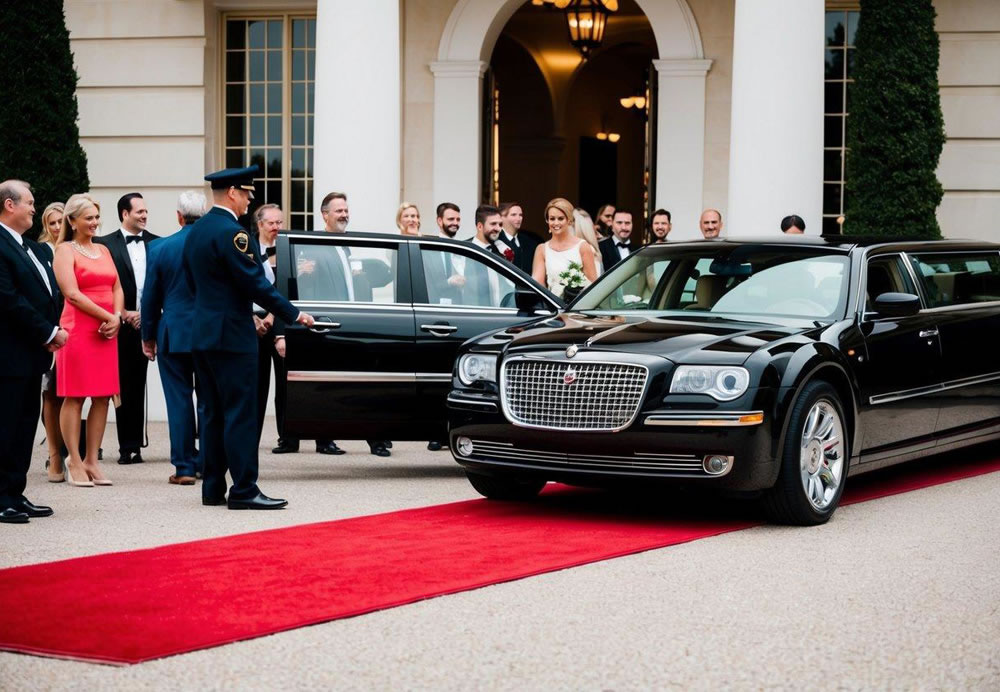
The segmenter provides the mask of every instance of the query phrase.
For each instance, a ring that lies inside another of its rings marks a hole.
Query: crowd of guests
[[[205,194],[194,190],[180,194],[176,214],[179,230],[162,239],[146,230],[148,210],[140,192],[126,194],[117,202],[117,230],[101,236],[101,205],[87,193],[73,195],[64,203],[50,203],[41,214],[41,234],[37,242],[23,235],[33,226],[34,200],[29,184],[11,179],[0,184],[0,300],[19,328],[0,340],[0,374],[9,391],[0,402],[0,454],[4,454],[0,476],[0,521],[17,524],[52,511],[30,503],[22,494],[40,402],[48,453],[47,480],[81,487],[113,485],[100,464],[109,405],[115,405],[120,465],[143,462],[147,365],[156,360],[167,406],[173,472],[170,484],[193,485],[205,469],[195,441],[205,416],[191,344],[193,296],[183,271],[184,247],[192,227],[209,210]],[[643,245],[667,242],[672,227],[670,211],[658,208],[650,217],[640,242],[635,242],[633,213],[607,203],[593,216],[560,196],[548,202],[543,210],[544,240],[526,229],[524,208],[517,202],[480,206],[474,211],[475,235],[466,241],[518,267],[555,294],[568,298],[567,272],[580,274],[577,285],[587,286]],[[286,377],[284,322],[266,308],[254,303],[252,320],[257,339],[255,443],[260,446],[272,375],[278,383]],[[262,204],[253,212],[246,256],[257,258],[268,283],[274,286],[277,269],[276,236],[285,225],[283,210],[276,204]],[[329,193],[320,207],[326,233],[346,233],[350,218],[346,193]],[[326,267],[317,265],[323,258],[297,260],[301,287],[308,291],[310,279],[358,271],[346,255]],[[279,440],[273,454],[297,453],[301,441],[284,431],[285,387],[277,386],[274,399]],[[461,227],[461,210],[455,203],[443,202],[436,209],[437,235],[455,240]],[[421,235],[421,215],[415,203],[403,202],[394,217],[400,235]],[[722,213],[712,208],[702,212],[698,225],[705,239],[719,238],[723,229]],[[469,278],[451,266],[441,278],[442,290],[466,291]],[[806,222],[792,214],[780,222],[782,233],[804,234]],[[315,441],[318,453],[338,455],[345,453],[333,439]],[[391,440],[367,440],[372,455],[390,456]],[[345,299],[354,299],[351,282],[344,277]],[[38,339],[45,348],[28,348],[28,339]],[[430,441],[428,449],[441,449],[447,442]],[[84,405],[91,402],[83,425]]]

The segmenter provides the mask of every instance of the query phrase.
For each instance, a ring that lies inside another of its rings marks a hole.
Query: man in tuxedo
[[[296,274],[300,300],[316,299],[352,302],[356,300],[366,302],[372,301],[372,288],[387,284],[392,279],[391,275],[383,281],[372,282],[362,268],[355,268],[350,258],[350,247],[323,247],[322,252],[297,257]],[[350,218],[346,193],[340,192],[329,192],[321,202],[321,214],[325,224],[324,233],[346,233]],[[272,453],[277,454],[298,452],[300,439],[284,434],[279,440],[278,446],[272,449]],[[321,454],[340,455],[346,453],[331,439],[316,439],[316,451]],[[367,440],[371,454],[382,457],[390,456],[391,440]]]
[[[499,208],[505,230],[501,235],[503,242],[514,250],[515,255],[514,264],[528,274],[532,274],[532,268],[535,252],[539,242],[536,236],[529,232],[520,232],[523,221],[523,211],[521,205],[516,202],[506,202],[501,204]]]
[[[701,215],[699,222],[699,226],[702,234],[705,239],[713,239],[719,237],[723,227],[723,223],[721,214],[718,210],[712,209],[706,209]]]
[[[61,309],[61,296],[51,267],[52,257],[49,247],[22,237],[32,226],[35,211],[33,194],[28,184],[17,179],[0,182],[0,319],[4,325],[0,332],[0,479],[0,523],[27,523],[30,518],[51,516],[52,508],[33,504],[24,495],[34,438],[39,418],[41,376],[51,366],[52,353],[66,343],[69,334],[58,325]]]
[[[630,252],[630,238],[633,230],[632,213],[622,210],[616,210],[613,215],[611,227],[612,235],[599,242],[604,272],[608,271],[617,263],[629,256]]]
[[[488,271],[480,262],[466,261],[466,281],[464,291],[465,303],[487,307],[499,307],[506,292],[506,281],[502,282],[498,273],[493,271]],[[502,231],[502,218],[498,208],[490,205],[481,205],[475,211],[476,234],[469,242],[501,258],[505,258],[512,250],[499,238]]]
[[[120,454],[118,464],[142,463],[140,448],[144,446],[144,411],[148,360],[142,349],[140,308],[145,282],[148,243],[159,237],[146,230],[148,213],[146,205],[140,193],[132,191],[119,199],[117,207],[121,228],[115,232],[93,239],[108,248],[115,265],[124,295],[123,323],[117,338],[121,403],[116,409],[117,434]]]
[[[142,349],[149,360],[159,358],[158,365],[167,408],[171,463],[176,469],[167,482],[177,485],[194,485],[196,475],[202,471],[203,464],[198,457],[195,443],[196,419],[192,396],[195,390],[194,367],[191,345],[193,336],[194,299],[183,272],[183,248],[193,224],[205,214],[206,201],[204,193],[190,190],[181,194],[178,200],[177,219],[182,228],[172,235],[149,244],[143,293],[140,305]],[[198,421],[203,420],[203,400],[198,396]]]
[[[257,166],[240,169],[228,169],[204,176],[212,186],[214,206],[192,226],[183,246],[183,266],[186,281],[194,297],[192,350],[199,391],[206,405],[201,439],[201,452],[204,462],[203,505],[228,505],[229,509],[278,509],[288,505],[286,500],[266,497],[257,486],[258,452],[256,429],[256,378],[258,341],[252,318],[252,304],[257,303],[281,319],[311,327],[315,322],[311,315],[301,312],[275,290],[267,279],[257,248],[237,219],[246,213],[254,190],[253,177],[259,170]],[[233,480],[226,498],[226,471]]]

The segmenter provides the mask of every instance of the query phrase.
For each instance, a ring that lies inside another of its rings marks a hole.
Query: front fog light
[[[710,455],[703,458],[703,467],[706,473],[710,475],[717,476],[726,473],[730,468],[733,459],[731,456],[717,455]]]
[[[456,448],[458,452],[461,456],[469,456],[473,453],[474,447],[470,438],[462,436],[457,439]]]

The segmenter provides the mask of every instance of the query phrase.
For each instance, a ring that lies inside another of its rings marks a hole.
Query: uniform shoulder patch
[[[233,242],[236,249],[243,254],[247,254],[249,250],[250,244],[249,236],[246,231],[241,230],[234,235]]]

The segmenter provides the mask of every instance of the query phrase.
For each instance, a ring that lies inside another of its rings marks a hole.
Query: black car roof
[[[666,247],[674,246],[713,243],[732,246],[746,245],[785,246],[790,245],[848,252],[855,249],[905,250],[943,250],[986,249],[1000,251],[1000,243],[979,240],[959,239],[949,239],[931,240],[912,237],[880,237],[846,236],[769,235],[765,236],[725,237],[711,240],[697,239],[667,242]]]

